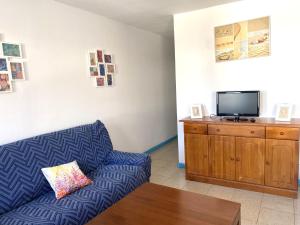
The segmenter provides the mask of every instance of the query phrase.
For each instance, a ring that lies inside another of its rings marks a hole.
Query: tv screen
[[[260,92],[258,91],[228,91],[224,92],[217,92],[217,115],[220,116],[248,116],[257,117],[259,116],[260,96]]]

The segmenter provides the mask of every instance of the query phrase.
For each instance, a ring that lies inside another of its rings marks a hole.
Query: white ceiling
[[[112,19],[146,30],[165,36],[173,36],[173,14],[195,10],[221,4],[237,1],[240,0],[56,0],[56,1],[99,14]]]

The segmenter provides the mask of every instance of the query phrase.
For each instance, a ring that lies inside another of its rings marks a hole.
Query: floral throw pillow
[[[76,161],[75,161],[68,163],[53,167],[43,168],[41,170],[44,175],[54,191],[57,199],[60,199],[69,194],[75,191],[92,183],[92,181],[84,175],[84,174],[80,169]]]

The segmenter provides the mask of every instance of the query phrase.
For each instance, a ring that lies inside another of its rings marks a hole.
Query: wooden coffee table
[[[150,183],[145,183],[127,196],[105,211],[90,221],[87,225],[240,225],[240,212],[241,204],[206,196],[163,186]]]

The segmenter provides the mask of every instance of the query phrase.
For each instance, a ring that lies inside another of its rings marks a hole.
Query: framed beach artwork
[[[278,104],[276,108],[276,115],[275,120],[278,121],[291,121],[292,109],[292,104],[284,103],[280,103],[282,104]]]
[[[107,73],[114,74],[115,72],[115,65],[113,64],[106,64],[106,69]]]
[[[90,66],[97,66],[97,57],[95,52],[89,52],[89,58]]]
[[[99,64],[99,72],[100,76],[105,76],[106,75],[106,71],[105,64]]]
[[[97,50],[97,59],[98,63],[103,63],[104,62],[103,57],[103,50]]]
[[[21,62],[11,61],[10,63],[10,67],[11,75],[13,80],[25,80],[25,77],[24,66],[23,62]]]
[[[227,61],[247,58],[251,58],[265,56],[270,56],[270,17],[263,17],[259,18],[216,27],[215,28],[215,52],[216,62]]]
[[[104,54],[104,62],[106,63],[110,63],[108,64],[112,63],[112,55],[108,54]]]
[[[113,84],[113,75],[111,74],[107,74],[107,84],[108,86],[112,86]]]
[[[8,63],[7,58],[3,57],[0,57],[0,72],[8,72]]]
[[[105,85],[105,78],[103,77],[97,77],[96,80],[96,87],[104,87]]]
[[[93,77],[99,76],[98,69],[97,67],[90,67],[90,76]]]
[[[22,58],[22,51],[21,46],[20,44],[4,42],[1,42],[1,52],[3,56],[7,57]]]
[[[11,79],[9,75],[9,73],[6,73],[0,72],[0,93],[6,93],[11,92],[13,91],[12,86]]]

